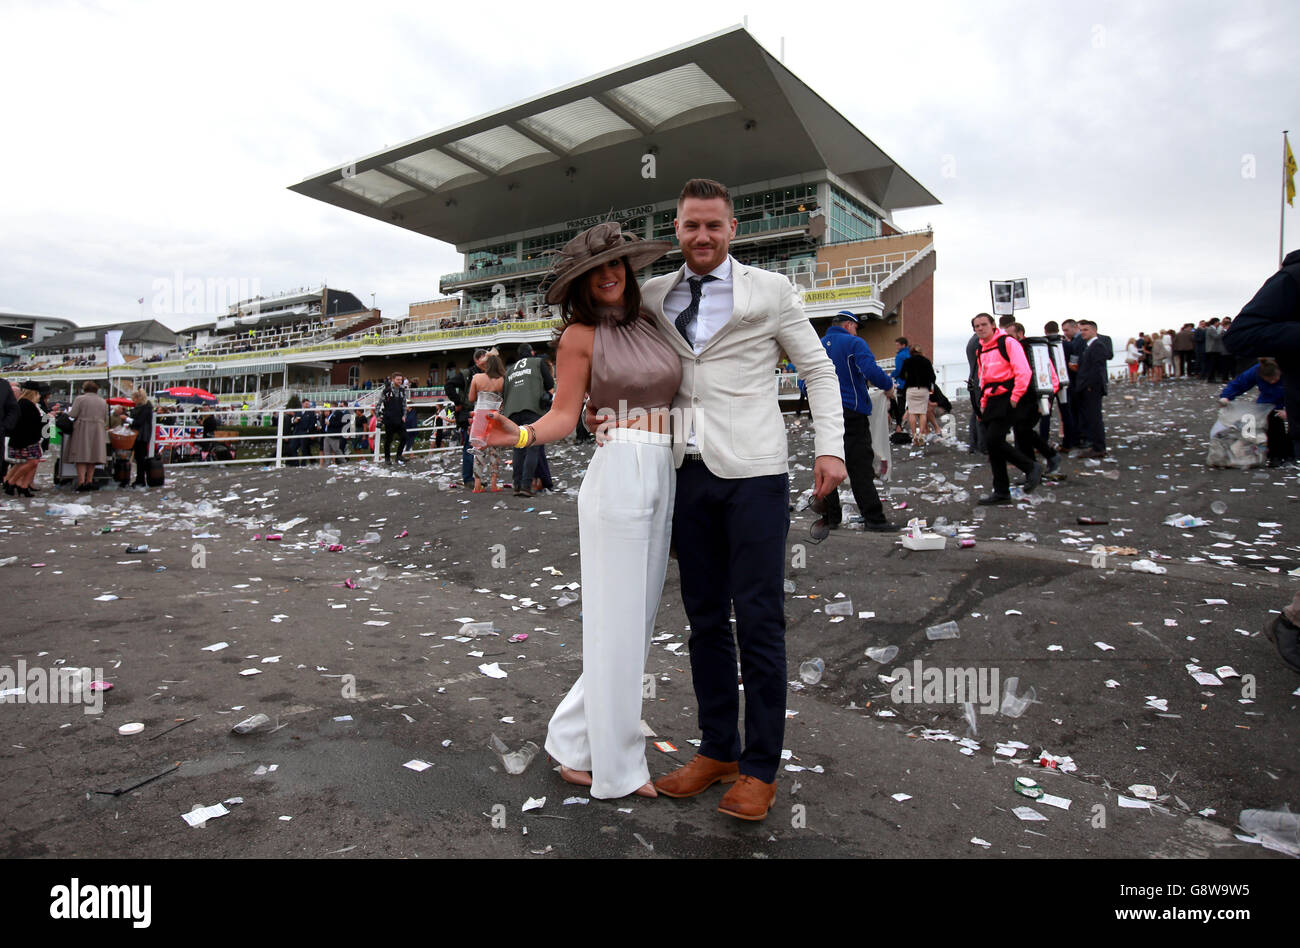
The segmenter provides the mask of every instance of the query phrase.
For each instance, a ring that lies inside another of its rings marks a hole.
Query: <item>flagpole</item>
[[[1287,138],[1288,130],[1283,130],[1283,137],[1282,166],[1279,224],[1279,243],[1278,270],[1282,268],[1284,256],[1284,229],[1286,198],[1286,188],[1288,175],[1287,170]]]

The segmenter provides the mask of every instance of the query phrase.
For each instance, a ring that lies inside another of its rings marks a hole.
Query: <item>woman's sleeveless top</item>
[[[681,382],[681,359],[644,312],[631,325],[621,326],[616,323],[623,314],[621,307],[598,310],[601,320],[595,330],[589,391],[592,404],[601,414],[606,408],[624,418],[634,413],[670,408]]]

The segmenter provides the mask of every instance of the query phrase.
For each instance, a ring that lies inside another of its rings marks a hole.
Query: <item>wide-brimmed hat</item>
[[[50,385],[44,381],[30,380],[19,383],[19,389],[33,391],[43,395],[50,392]]]
[[[649,241],[621,231],[618,222],[605,222],[594,226],[577,235],[562,247],[541,285],[547,304],[557,304],[563,300],[572,281],[577,277],[613,259],[624,257],[634,273],[668,253],[672,246],[670,241]]]

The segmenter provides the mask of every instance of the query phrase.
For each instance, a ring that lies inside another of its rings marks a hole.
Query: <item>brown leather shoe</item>
[[[748,774],[742,774],[724,796],[717,811],[748,821],[757,821],[765,819],[776,795],[776,782],[766,783]]]
[[[726,762],[718,761],[697,753],[694,758],[685,765],[655,781],[654,786],[662,794],[676,798],[682,798],[697,795],[716,783],[731,783],[739,777],[738,762]]]

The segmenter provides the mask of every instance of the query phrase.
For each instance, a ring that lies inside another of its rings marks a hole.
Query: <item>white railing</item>
[[[205,439],[200,435],[158,444],[156,453],[164,462],[194,467],[241,465],[262,465],[277,468],[352,459],[381,461],[384,429],[336,433],[318,432],[299,434],[282,431],[285,414],[300,414],[303,409],[252,410],[242,414],[257,415],[274,420],[274,433],[267,435],[235,435]],[[460,453],[463,448],[458,443],[435,448],[438,431],[442,432],[444,441],[455,441],[455,425],[439,415],[434,415],[428,424],[406,429],[406,436],[427,437],[427,447],[401,451],[403,457],[426,455]],[[274,445],[271,450],[257,457],[239,457],[239,446],[257,444]],[[231,448],[235,456],[232,460],[216,460],[212,452],[219,444]],[[342,453],[325,454],[325,438],[339,439]],[[239,415],[238,409],[217,407],[202,414]],[[169,424],[186,424],[183,416],[169,420]],[[320,422],[324,425],[329,413],[317,411]],[[317,443],[321,443],[321,454],[312,450]],[[364,448],[354,448],[358,441],[364,442]]]

